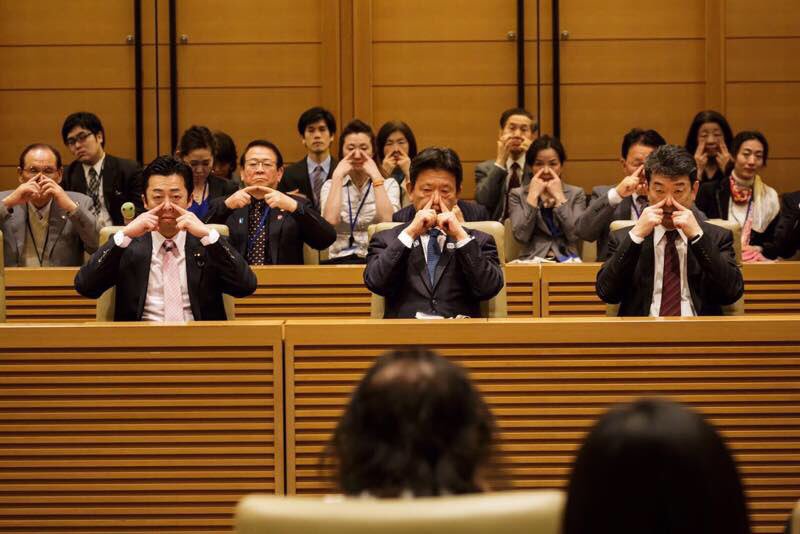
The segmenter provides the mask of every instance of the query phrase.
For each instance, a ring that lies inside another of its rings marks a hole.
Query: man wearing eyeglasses
[[[214,199],[208,220],[212,223],[225,224],[229,227],[230,234],[229,241],[251,265],[304,264],[303,243],[317,250],[327,249],[337,238],[336,230],[312,206],[310,200],[302,196],[283,193],[277,189],[283,176],[284,169],[282,156],[277,146],[267,140],[254,140],[249,143],[241,156],[242,178],[245,187],[224,199]]]
[[[50,145],[38,143],[27,146],[20,155],[18,172],[20,184],[15,190],[0,193],[0,229],[3,233],[5,266],[33,267],[78,266],[83,263],[84,252],[95,252],[98,243],[91,199],[80,193],[66,191],[61,187],[62,175],[62,165],[60,153]]]
[[[140,167],[135,161],[119,158],[105,153],[105,132],[101,121],[95,114],[87,112],[77,112],[68,116],[62,127],[62,140],[76,159],[67,167],[64,177],[64,186],[66,190],[79,192],[89,196],[92,201],[92,211],[95,216],[97,229],[112,225],[121,226],[127,223],[121,211],[122,205],[127,202],[133,203],[137,214],[143,211],[142,199],[143,189],[141,182]]]

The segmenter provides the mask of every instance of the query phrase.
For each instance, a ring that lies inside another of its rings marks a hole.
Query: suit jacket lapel
[[[430,294],[433,294],[433,288],[428,274],[424,251],[422,249],[423,245],[422,244],[421,239],[417,239],[412,247],[409,260],[415,271],[418,272],[423,281],[424,284]]]
[[[48,227],[48,233],[45,250],[43,250],[42,257],[43,261],[46,259],[51,257],[55,246],[58,241],[67,221],[66,215],[53,199],[51,206]]]
[[[630,220],[633,206],[633,199],[632,195],[627,197],[623,198],[622,202],[618,205],[616,214],[617,220]]]
[[[189,294],[191,310],[195,320],[202,320],[202,315],[199,303],[196,296],[200,294],[206,259],[202,244],[198,243],[198,240],[187,233],[184,251],[186,260],[185,260],[187,279],[187,289]]]
[[[280,239],[282,227],[286,215],[281,209],[270,209],[268,235],[268,243],[270,254],[271,264],[275,265],[278,264],[280,249]]]
[[[445,241],[444,248],[435,270],[434,276],[433,291],[436,289],[444,271],[454,255],[455,244],[449,236]]]
[[[642,242],[642,250],[640,254],[639,264],[641,269],[640,274],[629,282],[633,284],[640,283],[643,285],[643,291],[640,292],[645,298],[643,310],[645,316],[649,315],[650,307],[653,299],[654,289],[655,261],[655,252],[654,237],[652,233]]]
[[[28,231],[27,227],[28,209],[28,205],[24,204],[15,209],[9,221],[11,226],[12,233],[16,247],[17,255],[17,264],[21,264],[23,260],[23,254],[25,241]],[[15,214],[19,212],[18,216]]]
[[[135,261],[132,262],[135,267],[134,273],[135,279],[133,286],[140,288],[137,309],[137,317],[141,318],[142,316],[149,283],[149,277],[151,266],[153,242],[151,233],[147,233],[140,239],[134,239],[129,246],[135,248],[131,251],[134,255]]]
[[[112,199],[116,196],[114,189],[113,177],[118,176],[117,163],[113,157],[106,155],[102,170],[102,179],[101,186],[103,191],[105,207],[113,218],[111,203]]]

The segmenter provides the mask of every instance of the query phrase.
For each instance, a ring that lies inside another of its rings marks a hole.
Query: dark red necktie
[[[663,271],[660,316],[681,316],[681,287],[680,264],[677,249],[675,243],[678,234],[677,230],[673,230],[665,232],[664,266]]]
[[[506,193],[505,214],[504,212],[503,220],[509,216],[509,205],[508,198],[512,190],[521,186],[519,173],[520,169],[519,163],[515,162],[511,166],[511,173],[509,179],[508,187]]]

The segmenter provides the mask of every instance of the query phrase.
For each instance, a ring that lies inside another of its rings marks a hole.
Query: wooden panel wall
[[[135,157],[134,47],[126,43],[126,36],[134,33],[134,18],[132,2],[109,2],[101,0],[77,0],[68,6],[56,0],[44,0],[35,2],[0,1],[0,65],[4,66],[0,75],[0,129],[5,133],[0,140],[0,190],[12,188],[18,184],[16,170],[21,149],[33,142],[47,142],[58,148],[66,164],[73,158],[62,142],[60,132],[63,121],[69,113],[80,110],[92,110],[101,117],[108,135],[107,147],[114,155]]]
[[[393,347],[423,344],[466,366],[492,408],[499,430],[500,488],[564,488],[574,454],[590,424],[611,405],[641,396],[668,396],[696,407],[722,431],[735,455],[744,479],[755,533],[781,533],[788,513],[800,493],[797,463],[800,459],[800,427],[796,415],[800,409],[800,342],[798,317],[740,318],[705,320],[637,320],[622,322],[616,319],[475,321],[436,323],[413,321],[348,321],[328,322],[288,321],[285,326],[287,459],[287,492],[315,495],[332,491],[329,470],[320,468],[332,430],[354,386],[377,355]]]
[[[376,131],[387,120],[402,119],[411,126],[420,148],[433,145],[450,146],[458,152],[465,167],[462,198],[474,198],[474,166],[478,162],[495,157],[500,115],[504,109],[516,106],[516,42],[507,38],[508,31],[516,31],[516,8],[513,2],[476,2],[411,0],[399,3],[388,0],[355,0],[354,24],[364,32],[356,32],[355,43],[355,115],[371,122]],[[529,108],[536,110],[536,77],[535,30],[537,22],[536,1],[527,1],[526,6],[526,95]],[[549,46],[542,49],[543,112],[546,124],[551,122]],[[542,20],[542,38],[550,36],[549,14],[548,10]],[[543,3],[549,11],[549,1]]]
[[[563,176],[567,182],[590,190],[593,185],[617,183],[623,176],[619,160],[622,137],[632,127],[656,128],[669,142],[682,145],[691,119],[705,104],[705,12],[704,3],[693,0],[680,0],[647,6],[644,16],[642,3],[631,0],[615,0],[599,3],[588,0],[561,2],[560,18],[561,30],[568,32],[568,39],[561,41],[561,136],[569,159]]]
[[[762,172],[766,182],[782,192],[799,190],[797,178],[800,173],[800,142],[796,130],[800,117],[800,63],[796,60],[800,47],[800,6],[792,0],[765,0],[754,10],[752,4],[744,0],[726,0],[725,21],[725,93],[727,116],[735,130],[760,129],[767,137],[770,147],[768,167]]]
[[[0,326],[0,528],[3,532],[72,533],[123,532],[230,533],[234,506],[243,495],[253,492],[283,493],[282,325],[277,322],[237,323],[175,326],[129,325],[96,325]]]
[[[326,105],[338,116],[338,26],[338,0],[278,0],[266,4],[249,0],[217,0],[199,3],[186,0],[179,0],[177,35],[187,35],[188,43],[178,46],[179,84],[179,134],[191,124],[203,124],[230,134],[240,151],[251,139],[264,138],[274,141],[281,149],[285,160],[290,162],[304,156],[305,152],[296,130],[297,119],[304,109],[317,105]]]

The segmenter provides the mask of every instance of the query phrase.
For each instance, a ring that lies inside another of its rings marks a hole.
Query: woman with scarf
[[[576,220],[586,210],[586,198],[582,188],[566,184],[562,180],[563,166],[566,161],[566,153],[559,139],[547,135],[540,137],[532,144],[527,153],[527,164],[532,167],[533,177],[529,183],[512,190],[509,195],[509,213],[515,238],[522,244],[520,260],[546,260],[558,262],[569,262],[580,261],[578,250],[578,239],[575,229]]]
[[[733,167],[727,178],[716,182],[710,182],[701,184],[694,204],[711,219],[718,218],[737,223],[741,226],[742,261],[746,263],[768,261],[776,256],[772,242],[780,206],[777,191],[764,183],[759,173],[766,165],[768,157],[768,144],[764,135],[757,131],[743,131],[736,135],[732,143]]]

